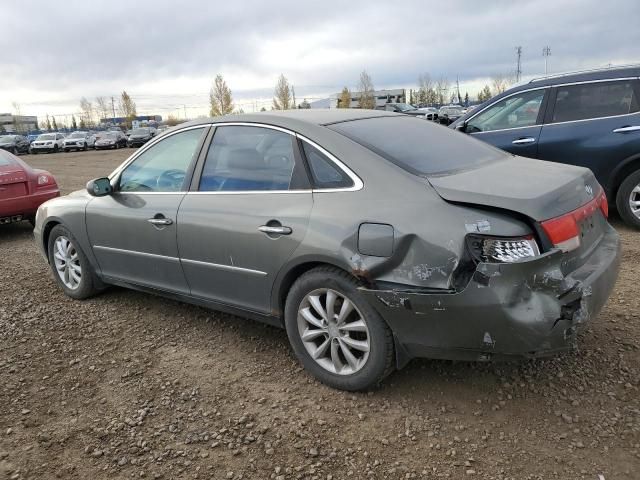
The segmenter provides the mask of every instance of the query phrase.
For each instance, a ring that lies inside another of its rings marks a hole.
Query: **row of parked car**
[[[475,106],[464,107],[459,105],[447,105],[439,108],[427,106],[416,106],[405,103],[390,102],[383,105],[376,107],[376,110],[381,110],[394,112],[414,116],[439,123],[445,125],[449,125],[468,112],[473,110]]]
[[[15,155],[27,153],[35,154],[40,153],[56,153],[62,151],[66,152],[93,149],[115,149],[128,147],[132,148],[141,146],[157,135],[158,130],[152,127],[141,127],[124,132],[116,126],[106,131],[77,131],[67,134],[59,132],[43,133],[31,140],[23,135],[11,134],[0,135],[0,148],[9,151]]]

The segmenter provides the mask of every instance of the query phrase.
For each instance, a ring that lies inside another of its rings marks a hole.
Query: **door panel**
[[[137,193],[114,193],[113,195],[94,199],[88,204],[86,214],[88,235],[103,275],[164,290],[185,293],[189,291],[179,260],[176,241],[176,225],[177,209],[185,193],[163,194]],[[170,225],[154,225],[148,220],[161,215],[172,221]]]
[[[476,133],[470,134],[477,138],[516,155],[532,158],[538,158],[538,144],[541,130],[541,126],[537,125],[529,127],[519,128],[511,130],[501,130]]]
[[[312,196],[310,192],[294,193],[262,193],[221,194],[189,193],[182,202],[178,216],[178,241],[183,268],[191,289],[192,295],[267,313],[271,310],[271,291],[276,274],[304,238],[312,205]],[[291,229],[291,234],[273,235],[259,230],[261,226],[278,226],[276,222]]]

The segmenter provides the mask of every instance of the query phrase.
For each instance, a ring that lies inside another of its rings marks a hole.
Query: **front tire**
[[[58,153],[59,149],[58,145],[55,145],[53,149],[53,153]]]
[[[49,237],[48,246],[49,262],[56,282],[62,289],[66,295],[75,299],[84,299],[92,296],[100,291],[100,282],[96,276],[86,256],[80,247],[77,241],[68,229],[61,225],[57,225],[52,230]]]
[[[377,312],[363,297],[358,290],[359,283],[355,278],[343,271],[333,267],[318,267],[304,274],[294,283],[288,294],[285,307],[285,324],[288,337],[295,354],[306,370],[324,384],[341,390],[356,391],[369,389],[380,383],[394,369],[394,350],[393,337],[389,328]]]
[[[618,190],[616,197],[616,205],[619,213],[625,223],[637,229],[640,229],[640,169],[631,174],[623,181]]]

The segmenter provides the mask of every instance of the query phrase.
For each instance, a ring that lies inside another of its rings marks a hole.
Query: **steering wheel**
[[[161,173],[156,182],[157,186],[159,190],[177,190],[181,187],[185,177],[185,172],[181,170],[175,169],[171,169]]]

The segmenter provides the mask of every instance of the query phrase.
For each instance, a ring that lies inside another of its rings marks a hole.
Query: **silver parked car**
[[[222,117],[183,124],[144,145],[108,177],[89,181],[86,189],[45,203],[37,213],[35,236],[59,286],[72,298],[84,299],[113,284],[159,294],[285,327],[293,350],[307,370],[323,382],[339,389],[356,390],[369,388],[414,357],[480,360],[548,355],[574,348],[579,328],[598,314],[615,283],[619,264],[618,236],[607,222],[607,204],[602,189],[588,169],[516,157],[467,136],[423,120],[389,112],[348,110],[297,110],[284,112]]]
[[[63,148],[65,152],[72,150],[86,150],[94,147],[96,140],[95,135],[85,131],[75,131],[68,135],[64,140]]]

